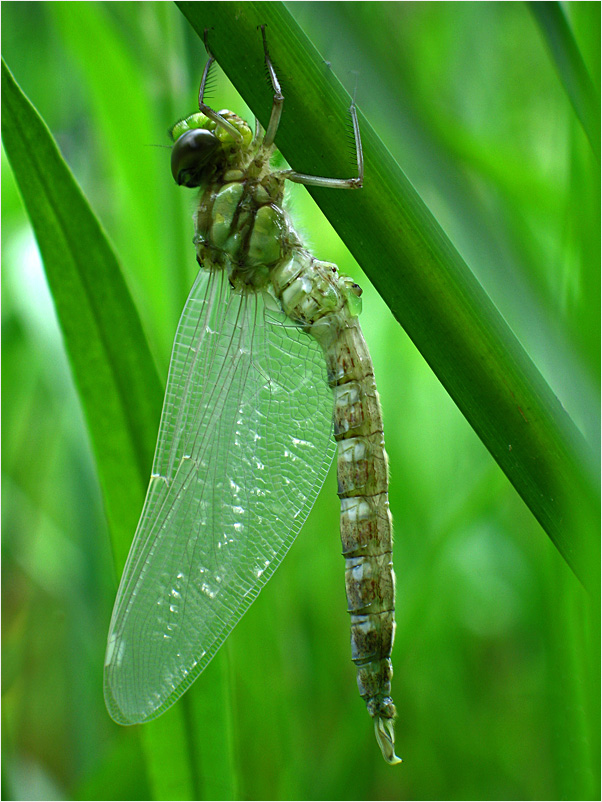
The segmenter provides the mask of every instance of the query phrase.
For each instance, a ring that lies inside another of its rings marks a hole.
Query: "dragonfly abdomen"
[[[388,461],[384,443],[382,415],[375,383],[372,361],[354,310],[361,291],[350,279],[339,275],[336,265],[316,260],[304,251],[294,249],[291,258],[275,267],[271,275],[272,283],[287,315],[300,324],[320,342],[326,359],[328,381],[334,392],[334,432],[337,443],[338,494],[341,500],[341,538],[346,567],[345,579],[348,610],[351,616],[351,652],[357,671],[358,689],[375,723],[376,736],[384,756],[389,763],[399,762],[394,750],[393,720],[396,712],[391,696],[392,663],[390,659],[394,637],[395,581],[392,562],[392,523],[388,499]]]
[[[382,416],[374,378],[372,362],[357,317],[349,317],[327,353],[327,357],[335,398],[334,420],[335,438],[338,443],[337,469],[338,477],[338,492],[341,499],[341,537],[345,567],[345,579],[348,608],[351,618],[351,641],[352,659],[356,666],[359,692],[375,722],[376,735],[386,760],[392,764],[399,761],[394,752],[392,722],[397,712],[391,698],[392,663],[390,659],[394,637],[395,580],[392,561],[392,522],[388,499],[388,462],[384,444]]]

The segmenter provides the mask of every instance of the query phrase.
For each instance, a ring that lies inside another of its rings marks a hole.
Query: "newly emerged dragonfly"
[[[336,449],[346,590],[351,623],[351,642],[359,689],[374,720],[376,736],[387,763],[397,763],[394,746],[391,651],[394,634],[394,581],[387,467],[381,412],[371,359],[358,322],[361,289],[331,263],[316,260],[303,245],[283,207],[285,180],[341,190],[362,187],[363,159],[355,105],[351,106],[358,170],[356,179],[331,179],[269,168],[284,99],[271,60],[262,26],[265,59],[275,98],[266,131],[256,122],[254,135],[246,122],[229,110],[215,111],[202,101],[213,56],[209,51],[199,93],[199,110],[173,127],[172,171],[177,184],[200,189],[194,240],[200,270],[187,301],[176,332],[153,468],[145,503],[117,595],[108,637],[104,685],[107,709],[116,722],[127,725],[149,721],[168,709],[202,672],[282,560],[312,508]]]

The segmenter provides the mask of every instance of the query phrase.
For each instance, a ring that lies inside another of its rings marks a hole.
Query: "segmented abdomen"
[[[392,561],[392,523],[388,499],[388,462],[384,444],[382,417],[371,359],[357,318],[348,318],[326,355],[329,379],[334,392],[334,431],[338,446],[338,493],[341,499],[341,537],[345,568],[345,580],[348,608],[351,618],[351,639],[352,659],[356,666],[359,692],[375,722],[377,738],[386,760],[398,763],[393,747],[392,720],[396,714],[391,695],[392,664],[390,659],[394,637],[395,580]]]
[[[338,445],[338,491],[341,501],[341,537],[345,566],[345,580],[348,608],[351,618],[351,641],[352,659],[357,668],[358,689],[375,723],[376,736],[387,763],[397,763],[400,759],[395,755],[393,722],[396,712],[391,696],[392,663],[390,659],[394,637],[395,581],[392,562],[392,523],[388,499],[388,462],[384,444],[382,417],[371,358],[357,318],[351,310],[353,299],[362,291],[348,279],[339,276],[336,266],[316,260],[299,250],[288,263],[280,265],[272,274],[272,280],[287,315],[303,325],[321,343],[327,363],[328,381],[334,392],[334,432]]]

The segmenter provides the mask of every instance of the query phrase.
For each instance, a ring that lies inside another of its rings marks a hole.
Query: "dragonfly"
[[[352,647],[359,691],[374,722],[376,738],[386,762],[396,764],[391,653],[394,637],[394,575],[392,561],[392,522],[388,498],[388,467],[381,411],[372,362],[359,323],[362,290],[333,263],[317,260],[304,245],[283,205],[286,181],[332,189],[361,189],[364,163],[355,101],[351,106],[358,176],[345,180],[270,168],[284,97],[268,49],[265,26],[260,26],[266,67],[273,91],[273,105],[266,130],[255,120],[255,130],[231,110],[216,111],[203,101],[210,69],[215,61],[204,33],[208,58],[201,80],[197,112],[176,123],[172,130],[171,170],[177,184],[200,191],[194,218],[194,242],[199,270],[176,330],[151,478],[139,522],[120,583],[110,625],[104,670],[104,696],[109,715],[120,725],[148,722],[165,712],[200,675],[281,562],[311,510],[336,451],[341,514],[340,527]]]

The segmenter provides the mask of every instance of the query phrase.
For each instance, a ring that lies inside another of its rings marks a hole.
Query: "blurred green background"
[[[397,750],[405,762],[394,770],[383,763],[350,664],[334,471],[291,552],[226,644],[233,697],[233,732],[239,796],[250,799],[589,799],[598,797],[598,652],[590,640],[590,610],[581,587],[302,187],[293,187],[290,198],[297,222],[318,257],[334,261],[364,287],[363,328],[373,356],[382,403],[391,473],[391,506],[396,526],[397,620],[393,690],[399,713]],[[289,3],[291,13],[351,93],[356,83],[358,104],[479,279],[588,440],[598,449],[599,321],[599,168],[554,68],[535,20],[523,3],[342,3]],[[2,187],[3,507],[2,567],[3,597],[3,799],[145,799],[154,791],[139,728],[121,729],[107,717],[102,697],[102,667],[107,630],[117,582],[90,445],[33,235],[3,153]],[[41,113],[114,244],[162,378],[166,375],[171,342],[196,266],[191,244],[193,197],[172,184],[166,131],[175,120],[193,110],[204,56],[200,43],[173,3],[3,3],[2,52],[18,82]],[[571,2],[565,9],[591,77],[600,75],[600,5]],[[211,99],[246,116],[250,113],[218,69]],[[166,755],[163,771],[174,771]]]

